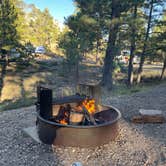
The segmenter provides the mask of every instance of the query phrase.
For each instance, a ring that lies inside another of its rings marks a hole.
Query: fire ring
[[[37,107],[37,129],[39,138],[43,143],[48,144],[59,145],[64,146],[85,147],[93,147],[102,145],[107,143],[113,140],[117,137],[118,133],[118,122],[121,117],[121,115],[120,111],[116,108],[112,106],[106,106],[100,105],[100,107],[99,111],[94,114],[94,118],[99,120],[101,122],[94,125],[84,125],[64,124],[58,123],[49,119],[47,115],[49,115],[48,106],[47,108],[45,104],[42,109],[40,105],[40,107]],[[55,102],[51,101],[51,107],[59,105],[60,103],[57,99]],[[42,98],[40,95],[40,101],[42,104]],[[44,108],[45,113],[41,112]],[[44,103],[48,103],[45,101],[44,99]],[[48,95],[47,98],[49,98]]]

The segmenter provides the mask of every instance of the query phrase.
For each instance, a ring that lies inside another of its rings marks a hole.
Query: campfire
[[[91,89],[92,95],[87,93],[87,95],[83,94],[78,94],[56,98],[52,98],[52,90],[47,88],[38,87],[37,92],[37,96],[38,100],[36,105],[37,107],[37,119],[36,123],[38,130],[38,134],[40,139],[43,143],[50,144],[68,146],[76,146],[85,147],[98,146],[106,143],[110,141],[110,140],[114,140],[118,133],[118,120],[120,117],[120,112],[115,108],[111,106],[104,106],[99,103],[99,98],[94,93],[94,89]]]
[[[59,105],[59,107],[56,106],[55,110],[53,107],[53,111],[55,115],[56,116],[51,117],[50,121],[51,120],[58,123],[66,125],[70,124],[85,125],[95,125],[96,123],[96,121],[93,116],[96,111],[97,113],[97,107],[95,101],[95,99],[92,99],[87,97],[86,99],[80,102],[76,103],[71,103],[63,104]]]

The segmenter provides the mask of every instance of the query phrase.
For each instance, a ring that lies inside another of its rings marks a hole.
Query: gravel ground
[[[2,112],[0,114],[0,166],[69,166],[76,161],[82,162],[83,166],[166,166],[166,124],[134,124],[130,122],[130,118],[137,113],[140,108],[149,109],[161,109],[166,117],[166,85],[160,85],[148,91],[136,93],[130,96],[124,96],[110,99],[106,97],[105,103],[110,104],[118,108],[122,114],[122,118],[120,121],[120,133],[116,140],[105,145],[91,149],[84,148],[62,147],[55,147],[37,143],[31,138],[25,135],[21,129],[35,125],[35,107],[31,107]]]

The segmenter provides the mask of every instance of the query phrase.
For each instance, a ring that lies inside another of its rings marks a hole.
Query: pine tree
[[[3,49],[9,50],[14,47],[18,44],[18,37],[16,27],[17,14],[14,6],[11,0],[4,0],[1,2],[0,9],[0,48]]]
[[[38,9],[33,5],[31,5],[30,10],[31,8],[31,12],[28,15],[28,23],[29,29],[27,33],[28,33],[27,39],[33,44],[36,46],[40,46],[40,45],[44,46],[49,50],[55,50],[59,36],[60,31],[59,27],[57,23],[50,14],[48,9],[44,9],[44,11],[42,11],[39,9]]]
[[[100,32],[99,34],[103,34],[102,35],[103,38],[107,36],[108,38],[107,44],[104,61],[102,84],[106,86],[110,89],[112,88],[113,84],[113,64],[114,58],[117,53],[117,39],[119,30],[121,13],[127,11],[130,7],[132,1],[128,0],[127,1],[117,0],[103,0],[99,1],[93,0],[92,1],[86,0],[75,0],[76,3],[79,9],[83,14],[87,14],[90,18],[97,20],[98,17],[100,21],[99,27],[97,32],[101,31]]]
[[[147,17],[147,21],[146,32],[144,38],[142,51],[141,56],[140,62],[137,75],[137,83],[140,83],[142,75],[143,67],[146,56],[146,52],[147,52],[148,45],[150,42],[150,32],[153,28],[155,24],[155,15],[160,15],[161,11],[159,11],[158,12],[158,8],[159,10],[163,7],[160,6],[163,6],[165,2],[165,0],[146,0],[145,3],[145,10],[144,8],[145,12],[147,10],[146,6],[148,7],[149,11],[149,13]]]
[[[17,14],[14,6],[12,2],[13,1],[7,0],[2,0],[0,4],[0,46],[1,54],[6,54],[1,56],[3,59],[5,56],[5,62],[1,63],[1,69],[0,86],[0,98],[1,96],[1,92],[2,90],[4,77],[6,73],[6,69],[8,62],[8,56],[7,52],[12,48],[16,46],[18,43],[18,37],[16,29],[16,24]]]
[[[28,27],[27,20],[27,15],[26,10],[28,6],[21,0],[11,0],[13,3],[15,7],[17,13],[16,26],[17,24],[16,29],[19,36],[19,42],[24,45],[28,42],[29,42],[28,37],[29,25]]]
[[[128,69],[128,77],[127,82],[130,87],[133,83],[134,76],[133,71],[133,60],[136,53],[138,46],[139,48],[139,44],[138,39],[139,41],[141,40],[140,37],[138,38],[138,36],[140,36],[142,35],[138,35],[141,29],[141,25],[143,28],[144,26],[141,16],[142,12],[141,13],[140,6],[141,8],[145,0],[141,0],[139,1],[135,0],[134,2],[133,0],[133,6],[129,12],[131,12],[131,14],[128,13],[129,19],[128,17],[129,32],[127,36],[128,39],[129,37],[130,47],[130,55]],[[136,46],[137,44],[137,48]]]
[[[158,23],[153,30],[154,34],[152,38],[153,44],[154,44],[156,49],[154,49],[158,52],[156,52],[157,56],[158,54],[161,56],[157,57],[163,62],[163,67],[161,72],[160,79],[161,81],[164,77],[164,75],[166,68],[166,12],[164,12],[162,18]]]

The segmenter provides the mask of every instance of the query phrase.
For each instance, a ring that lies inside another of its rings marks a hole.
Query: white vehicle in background
[[[35,53],[40,54],[45,54],[46,52],[46,50],[44,46],[38,46],[40,47],[36,47],[35,52]]]

